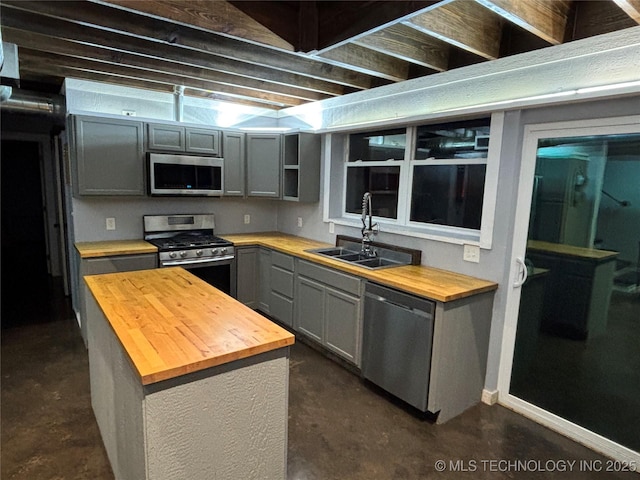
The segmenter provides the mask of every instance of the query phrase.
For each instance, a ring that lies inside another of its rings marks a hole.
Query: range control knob
[[[169,255],[170,258],[176,258],[177,256],[176,252],[170,252]]]
[[[220,249],[222,255],[226,254],[228,249],[225,247],[224,247]]]
[[[203,251],[201,249],[197,249],[199,250],[195,250],[197,251],[195,252],[197,256],[201,256],[203,255]]]
[[[179,253],[180,257],[185,258],[187,256],[187,252],[186,251],[182,251],[180,252]]]
[[[218,248],[214,248],[213,250],[212,248],[212,255],[218,255],[220,254],[220,250]]]

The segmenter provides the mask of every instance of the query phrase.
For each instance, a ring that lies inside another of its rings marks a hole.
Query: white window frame
[[[405,216],[406,224],[411,227],[422,229],[436,229],[443,232],[449,232],[453,234],[456,232],[470,236],[477,235],[480,230],[423,222],[411,221],[410,217],[411,207],[411,199],[413,195],[413,189],[414,167],[419,166],[439,166],[456,165],[454,166],[469,165],[487,165],[487,157],[471,159],[439,159],[409,160],[409,181],[408,185],[409,191],[407,196]],[[486,167],[485,169],[485,189],[486,187]],[[484,199],[484,191],[483,193],[483,201]],[[481,219],[481,227],[482,225],[482,217]]]
[[[413,149],[417,126],[408,126],[404,160],[362,162],[362,166],[385,166],[396,165],[400,166],[400,175],[398,199],[398,214],[395,220],[377,216],[376,220],[382,231],[397,234],[462,245],[467,244],[476,245],[484,249],[490,249],[492,245],[499,172],[504,126],[504,112],[495,112],[491,116],[489,145],[486,158],[478,159],[434,160],[413,160]],[[481,226],[479,230],[409,221],[413,166],[426,163],[433,165],[441,165],[486,164],[483,204],[481,216]],[[341,191],[341,217],[332,219],[328,214],[328,199],[325,203],[325,221],[360,228],[361,216],[346,212],[347,168],[355,162],[348,162],[349,143],[348,134],[346,134],[343,167],[343,183]],[[330,186],[331,181],[328,177],[325,185]],[[442,119],[442,123],[454,120]],[[333,191],[327,187],[326,192]],[[330,167],[327,171],[330,178]]]

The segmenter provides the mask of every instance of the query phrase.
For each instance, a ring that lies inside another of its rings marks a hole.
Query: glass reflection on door
[[[538,145],[526,258],[528,278],[522,288],[510,389],[511,394],[633,450],[640,451],[640,318],[640,134],[626,134],[541,139]]]

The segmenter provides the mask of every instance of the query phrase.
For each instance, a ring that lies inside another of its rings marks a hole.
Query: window
[[[406,142],[406,129],[394,129],[390,130],[356,134],[350,135],[349,152],[347,167],[346,182],[345,209],[347,213],[358,214],[362,213],[362,199],[365,192],[369,192],[376,197],[376,203],[372,207],[372,215],[392,219],[396,219],[398,215],[398,200],[401,166],[405,156]]]
[[[373,215],[387,219],[412,230],[427,232],[439,227],[476,231],[475,238],[479,237],[478,232],[481,228],[488,153],[490,117],[473,120],[435,124],[354,134],[350,135],[345,177],[344,214],[360,214],[362,210],[362,197],[366,191],[372,194]]]

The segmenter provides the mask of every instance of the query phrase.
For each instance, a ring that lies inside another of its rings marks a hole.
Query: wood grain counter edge
[[[85,276],[84,279],[100,310],[122,346],[144,386],[264,353],[294,344],[296,338],[293,334],[211,286],[180,267]]]
[[[158,249],[153,245],[143,240],[116,240],[112,241],[103,241],[79,242],[75,243],[75,247],[81,258],[97,258],[109,256],[142,254],[147,253],[157,253]]]
[[[408,266],[374,270],[352,265],[336,260],[309,252],[306,250],[334,246],[326,243],[276,232],[221,235],[225,239],[232,241],[236,247],[251,246],[261,246],[325,266],[416,295],[445,303],[492,291],[498,289],[498,284],[494,282],[440,269],[422,266]]]

